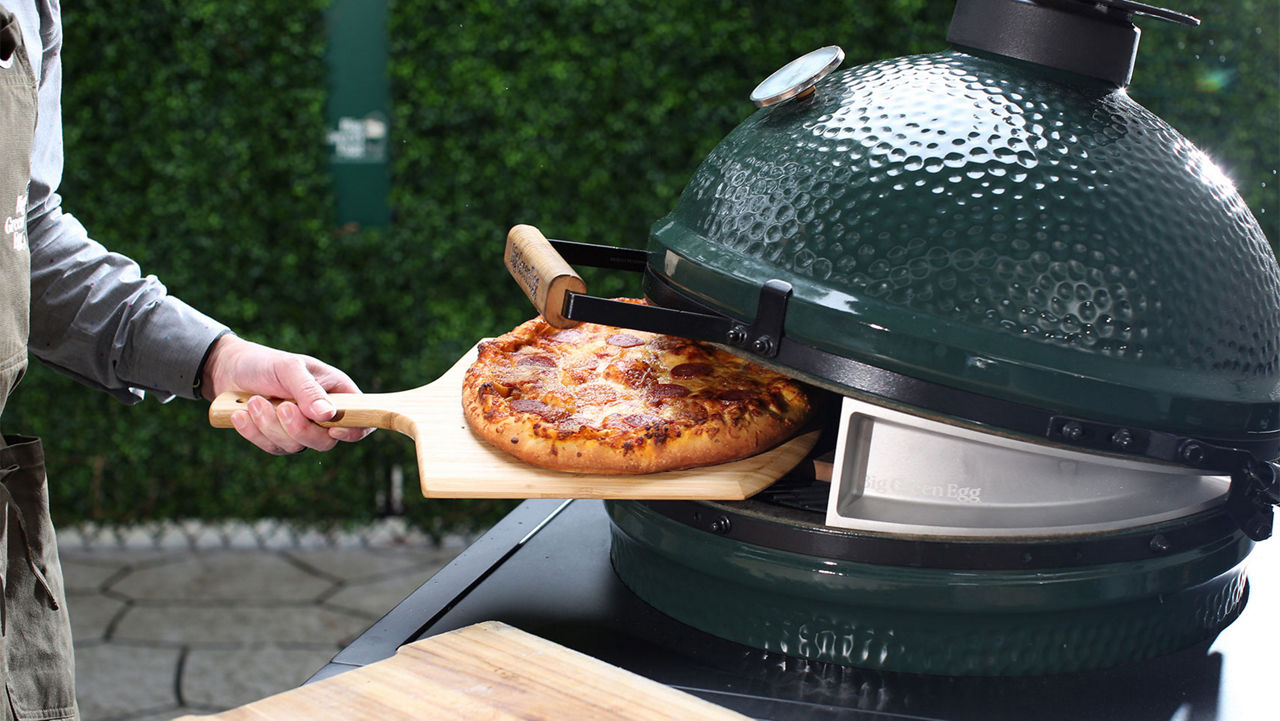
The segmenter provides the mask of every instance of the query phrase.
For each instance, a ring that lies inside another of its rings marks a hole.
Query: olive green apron
[[[0,505],[4,510],[0,525],[0,585],[0,677],[7,697],[0,704],[5,719],[49,721],[78,718],[74,695],[72,641],[54,532],[49,516],[47,484],[39,439],[8,435],[0,439]],[[0,236],[0,408],[26,369],[30,290],[30,260],[26,232],[27,192],[37,105],[37,90],[16,17],[0,6],[0,219],[4,219]]]

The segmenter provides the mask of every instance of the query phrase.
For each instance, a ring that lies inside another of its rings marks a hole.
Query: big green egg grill
[[[944,51],[839,69],[844,53],[832,45],[799,58],[760,84],[751,98],[759,108],[712,150],[642,252],[552,241],[569,262],[642,271],[649,307],[621,304],[569,288],[554,309],[564,320],[599,322],[708,340],[815,386],[839,400],[828,414],[832,464],[830,483],[795,474],[750,500],[737,502],[610,501],[613,568],[635,594],[683,623],[746,645],[812,660],[892,671],[954,675],[1016,675],[1070,672],[1138,661],[1210,640],[1241,612],[1248,594],[1244,567],[1253,544],[1270,536],[1280,457],[1280,269],[1260,227],[1233,186],[1205,153],[1126,94],[1138,42],[1135,14],[1195,25],[1185,14],[1121,0],[958,0]]]

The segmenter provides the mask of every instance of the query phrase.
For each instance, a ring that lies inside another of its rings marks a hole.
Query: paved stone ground
[[[164,721],[186,714],[214,713],[298,686],[345,645],[464,549],[467,539],[455,538],[438,545],[393,523],[338,534],[296,533],[283,524],[231,525],[170,524],[136,529],[73,528],[59,535],[76,651],[78,695],[83,721]]]

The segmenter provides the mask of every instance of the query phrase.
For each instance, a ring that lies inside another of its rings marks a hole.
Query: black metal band
[[[730,503],[683,501],[637,501],[658,513],[682,524],[743,543],[815,557],[879,565],[962,570],[1026,570],[1077,567],[1146,560],[1195,549],[1237,534],[1237,524],[1224,512],[1212,512],[1165,524],[1120,532],[1039,540],[976,540],[926,539],[863,533],[820,525],[821,516],[749,500]]]

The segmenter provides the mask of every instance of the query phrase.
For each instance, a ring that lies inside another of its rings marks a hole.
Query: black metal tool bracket
[[[1274,514],[1273,507],[1280,504],[1280,464],[1274,461],[1262,462],[1250,457],[1232,477],[1226,505],[1227,512],[1250,538],[1256,541],[1264,540],[1272,535]]]
[[[1065,416],[1052,416],[1045,434],[1047,439],[1073,446],[1108,453],[1117,453],[1168,462],[1215,474],[1230,475],[1231,482],[1225,507],[1228,514],[1253,541],[1261,541],[1272,536],[1274,506],[1280,505],[1280,466],[1277,462],[1260,460],[1256,453],[1271,454],[1275,450],[1263,444],[1253,449],[1226,445],[1203,439],[1185,437],[1175,434],[1112,424]]]
[[[610,269],[641,272],[647,267],[648,255],[646,251],[634,249],[553,239],[547,240],[568,264]]]
[[[730,331],[728,340],[730,344],[747,349],[763,357],[772,358],[776,356],[779,350],[785,323],[786,306],[793,291],[791,284],[777,279],[770,279],[761,288],[754,322],[750,326],[736,325]]]
[[[748,324],[724,315],[682,310],[660,306],[635,304],[572,292],[566,293],[562,315],[571,320],[597,323],[677,336],[738,347],[767,358],[777,356],[784,332],[787,303],[793,288],[788,282],[775,279],[766,282],[761,288],[754,321]],[[647,268],[648,255],[645,251],[560,240],[549,239],[550,243],[569,264],[644,273]]]

